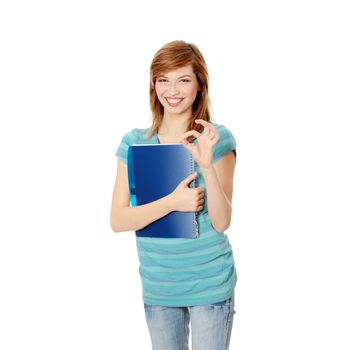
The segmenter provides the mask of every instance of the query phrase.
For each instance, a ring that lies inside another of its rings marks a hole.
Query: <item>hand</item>
[[[192,188],[187,187],[196,177],[197,173],[195,172],[180,182],[174,191],[170,194],[171,202],[173,210],[185,212],[195,212],[199,211],[203,209],[204,197],[204,190],[202,187]]]
[[[220,138],[219,133],[214,126],[210,123],[201,119],[196,119],[195,122],[204,125],[204,130],[202,134],[201,134],[195,130],[190,130],[183,134],[183,138],[181,142],[191,153],[193,158],[198,164],[202,169],[211,167],[212,162],[214,145],[217,143]],[[190,143],[186,139],[192,135],[198,140],[197,144]]]

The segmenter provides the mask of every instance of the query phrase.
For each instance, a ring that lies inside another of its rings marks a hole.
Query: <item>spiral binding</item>
[[[193,226],[194,234],[195,232],[195,237],[198,238],[198,233],[199,235],[198,228],[198,213],[196,212],[194,212]],[[192,174],[195,172],[194,161],[192,156],[190,153],[190,174]],[[191,183],[190,186],[192,188],[196,188],[196,185],[197,183],[195,178]]]

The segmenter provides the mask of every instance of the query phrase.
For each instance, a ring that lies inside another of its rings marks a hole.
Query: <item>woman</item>
[[[229,346],[234,310],[234,289],[236,282],[236,273],[231,246],[225,233],[230,224],[232,210],[231,206],[236,143],[231,133],[226,127],[211,122],[210,103],[208,92],[209,77],[205,60],[196,45],[180,41],[173,41],[163,46],[154,56],[150,69],[150,102],[153,120],[150,129],[134,129],[124,135],[116,153],[118,157],[118,167],[111,208],[111,227],[116,232],[138,230],[173,211],[194,211],[198,213],[199,239],[163,238],[136,237],[139,256],[145,314],[154,350],[188,349],[189,323],[191,326],[192,350],[227,350]],[[172,193],[151,203],[135,207],[129,207],[130,201],[127,174],[127,150],[129,145],[142,144],[181,143],[190,151],[195,162],[195,173],[183,180]],[[187,187],[196,178],[197,188]]]

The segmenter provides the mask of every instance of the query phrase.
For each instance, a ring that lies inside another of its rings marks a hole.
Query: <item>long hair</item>
[[[170,71],[191,64],[196,76],[200,89],[192,106],[192,117],[187,127],[187,131],[194,129],[199,132],[203,132],[203,126],[195,123],[194,119],[202,119],[211,123],[212,118],[211,107],[209,96],[209,78],[207,66],[203,56],[195,44],[179,40],[175,40],[161,47],[156,53],[152,61],[150,68],[150,106],[152,114],[152,123],[148,137],[149,138],[155,134],[160,126],[163,116],[164,108],[158,99],[155,88],[156,78]],[[192,142],[195,137],[192,136],[187,139]]]

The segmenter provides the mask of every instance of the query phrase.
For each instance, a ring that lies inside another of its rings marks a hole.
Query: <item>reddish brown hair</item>
[[[196,130],[199,132],[203,132],[203,126],[194,122],[195,119],[202,119],[211,123],[212,118],[211,113],[211,106],[209,96],[209,78],[207,66],[203,56],[195,44],[179,40],[175,40],[165,45],[158,50],[153,59],[150,68],[150,106],[152,114],[152,125],[148,137],[152,137],[157,132],[162,120],[164,112],[164,108],[158,99],[155,88],[155,83],[158,76],[166,74],[168,72],[190,64],[196,76],[200,89],[192,106],[192,117],[189,123],[187,130]],[[192,142],[193,137],[187,139]]]

